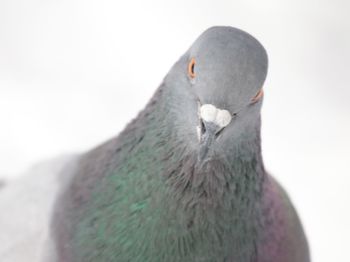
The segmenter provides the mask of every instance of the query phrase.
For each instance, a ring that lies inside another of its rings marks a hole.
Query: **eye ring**
[[[251,100],[252,103],[254,103],[261,99],[264,93],[263,90],[263,88],[261,88],[258,92]]]
[[[194,70],[195,68],[196,61],[195,58],[192,58],[189,63],[188,66],[188,73],[189,77],[193,79],[193,77],[194,79],[196,75]]]

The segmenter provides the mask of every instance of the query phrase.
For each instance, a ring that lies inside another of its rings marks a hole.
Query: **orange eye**
[[[192,78],[194,78],[196,76],[194,71],[196,62],[195,59],[196,58],[192,58],[189,63],[188,66],[188,75]]]
[[[261,88],[258,92],[251,100],[252,103],[254,103],[258,101],[263,95],[263,89]]]

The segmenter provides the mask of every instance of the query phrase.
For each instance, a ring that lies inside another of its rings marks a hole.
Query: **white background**
[[[350,229],[350,79],[350,4],[347,0],[233,1],[224,0],[178,1],[38,0],[0,0],[0,177],[12,179],[36,162],[66,153],[83,151],[117,134],[145,105],[171,66],[199,34],[208,27],[215,25],[230,25],[247,31],[260,40],[267,50],[270,62],[269,73],[265,88],[265,97],[263,109],[263,153],[267,169],[279,179],[291,196],[300,214],[310,242],[313,261],[326,262],[333,261],[342,262],[350,261],[349,243]]]

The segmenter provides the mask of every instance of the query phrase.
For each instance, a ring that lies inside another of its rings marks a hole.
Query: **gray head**
[[[266,51],[260,43],[250,35],[238,29],[230,27],[212,27],[204,32],[174,66],[165,79],[165,84],[169,89],[173,101],[169,106],[173,116],[175,132],[186,137],[189,146],[199,152],[199,159],[203,160],[212,157],[240,141],[248,140],[260,131],[260,110],[262,102],[262,88],[266,77],[268,62]]]

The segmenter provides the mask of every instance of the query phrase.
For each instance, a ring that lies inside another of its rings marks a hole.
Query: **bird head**
[[[172,108],[175,132],[186,137],[189,146],[197,151],[199,159],[203,161],[212,157],[240,141],[247,139],[255,133],[260,131],[260,112],[263,95],[262,87],[267,74],[268,60],[266,52],[262,45],[252,36],[236,28],[219,26],[210,28],[200,35],[189,49],[172,68],[165,79],[165,85],[169,88],[173,102],[168,106]]]

